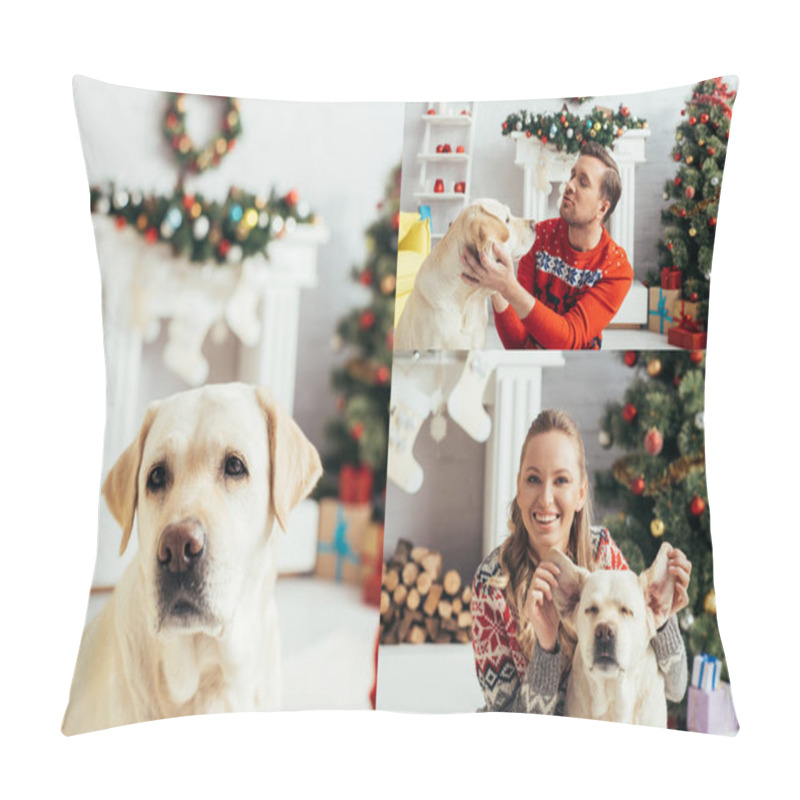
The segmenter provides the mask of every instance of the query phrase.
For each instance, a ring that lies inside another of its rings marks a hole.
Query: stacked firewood
[[[424,547],[414,547],[410,541],[400,539],[391,559],[383,564],[382,585],[380,604],[380,643],[385,644],[434,642],[432,643],[470,642],[472,618],[470,611],[471,591],[470,585],[462,586],[461,576],[456,570],[443,571],[441,553]]]

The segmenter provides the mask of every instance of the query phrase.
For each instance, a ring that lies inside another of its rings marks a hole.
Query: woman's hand
[[[491,252],[479,251],[477,258],[464,247],[461,251],[460,256],[461,264],[465,268],[461,275],[461,279],[470,286],[481,287],[505,295],[511,282],[516,280],[513,262],[509,254],[493,242]]]
[[[684,553],[677,548],[673,548],[668,554],[668,571],[675,578],[675,583],[670,616],[675,614],[688,605],[689,601],[688,594],[688,589],[692,567],[691,563]]]
[[[543,650],[551,652],[555,649],[558,635],[559,618],[552,597],[552,590],[557,584],[556,577],[559,573],[559,569],[553,563],[545,561],[540,564],[535,571],[531,582],[523,611],[525,615],[532,624],[539,645]]]

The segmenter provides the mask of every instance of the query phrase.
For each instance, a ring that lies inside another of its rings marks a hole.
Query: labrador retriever
[[[659,669],[650,641],[670,614],[675,579],[668,573],[668,555],[672,546],[663,543],[652,565],[638,577],[629,571],[599,570],[591,573],[577,566],[557,549],[552,549],[546,558],[558,567],[557,585],[553,590],[553,601],[562,623],[577,639],[567,690],[565,712],[567,716],[667,727],[667,711],[664,678]]]
[[[422,263],[395,332],[394,345],[396,352],[430,349],[480,349],[485,347],[489,317],[486,300],[492,292],[483,288],[468,286],[460,277],[463,270],[460,260],[461,249],[468,249],[475,255],[482,251],[490,254],[493,242],[502,247],[516,260],[530,250],[535,240],[535,221],[512,217],[508,206],[493,199],[477,200],[462,210],[441,240]]]
[[[149,406],[138,435],[112,467],[102,487],[106,502],[123,531],[120,553],[128,546],[136,516],[139,548],[102,610],[84,631],[62,731],[71,734],[146,720],[201,713],[275,709],[279,707],[280,681],[277,619],[274,594],[276,570],[274,523],[286,530],[290,510],[311,491],[321,474],[320,456],[295,423],[265,389],[238,383],[208,386],[178,394]]]

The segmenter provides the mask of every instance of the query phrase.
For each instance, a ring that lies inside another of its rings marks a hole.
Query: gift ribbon
[[[668,314],[666,308],[667,297],[663,294],[663,290],[659,287],[659,297],[657,310],[650,310],[648,314],[658,316],[660,321],[660,333],[664,334],[664,321],[667,320],[671,322],[673,321],[673,317]]]
[[[702,331],[700,325],[687,314],[681,313],[681,320],[678,327],[687,332],[692,333],[701,333]]]
[[[706,691],[714,691],[717,687],[717,675],[719,664],[718,658],[705,654],[695,656],[693,667],[692,685],[697,688]]]
[[[340,583],[343,578],[343,564],[346,559],[352,563],[359,564],[360,560],[358,556],[352,548],[347,540],[346,535],[348,525],[343,513],[342,506],[338,504],[337,509],[337,518],[333,541],[329,543],[324,542],[319,544],[319,551],[322,553],[333,553],[336,558],[336,567],[335,580]]]

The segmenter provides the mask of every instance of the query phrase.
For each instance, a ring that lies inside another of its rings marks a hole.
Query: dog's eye
[[[594,615],[598,613],[599,611],[598,607],[595,605],[593,605],[586,608],[586,614]]]
[[[152,468],[148,475],[146,487],[149,491],[158,491],[164,489],[166,485],[167,477],[166,468],[162,463]]]
[[[243,477],[247,475],[247,470],[242,460],[236,456],[228,456],[225,461],[224,467],[224,471],[227,476],[236,477]]]
[[[621,614],[624,616],[633,616],[633,614],[632,610],[624,606],[622,606],[620,610]]]

